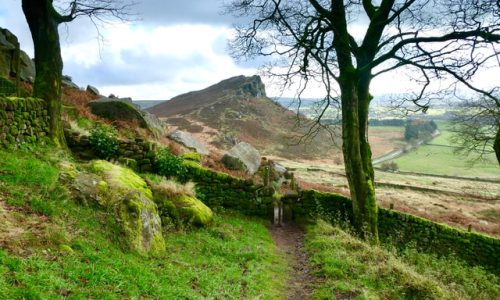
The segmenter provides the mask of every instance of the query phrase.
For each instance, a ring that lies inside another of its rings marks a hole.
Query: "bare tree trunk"
[[[59,22],[57,21],[51,0],[23,0],[22,3],[23,10],[30,29],[33,40],[35,53],[35,61],[36,75],[33,96],[44,99],[47,104],[50,121],[49,135],[54,144],[59,147],[66,147],[66,143],[63,131],[61,117],[61,81],[63,65],[61,55],[58,28]]]
[[[348,179],[353,207],[354,226],[356,230],[362,237],[377,243],[378,241],[378,211],[375,194],[374,173],[371,158],[372,154],[368,139],[368,119],[369,105],[371,98],[368,92],[368,85],[362,84],[358,86],[359,80],[355,76],[346,79],[341,85],[342,119],[343,152],[346,174]]]

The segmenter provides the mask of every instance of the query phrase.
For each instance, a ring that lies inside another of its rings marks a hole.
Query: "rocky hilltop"
[[[222,81],[205,89],[184,94],[175,97],[170,100],[149,108],[148,111],[163,119],[172,126],[199,135],[206,134],[203,138],[216,147],[222,149],[227,149],[240,141],[252,144],[265,155],[273,155],[290,158],[319,158],[338,154],[339,150],[333,146],[333,142],[328,132],[322,132],[315,137],[313,143],[296,145],[298,140],[307,130],[308,121],[305,117],[300,116],[276,103],[266,95],[265,86],[259,76],[237,76]],[[299,127],[299,123],[304,127]]]

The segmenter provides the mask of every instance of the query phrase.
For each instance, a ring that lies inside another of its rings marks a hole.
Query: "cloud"
[[[231,29],[221,26],[186,24],[150,27],[125,24],[116,24],[111,28],[106,28],[102,33],[107,39],[100,49],[94,40],[78,39],[63,47],[64,73],[70,75],[76,83],[81,85],[92,84],[104,91],[125,96],[130,96],[136,99],[166,99],[194,89],[200,89],[225,78],[242,74],[251,75],[256,73],[255,68],[238,66],[221,48],[221,44],[226,44],[228,39],[232,34]],[[147,85],[155,86],[148,91]],[[136,88],[124,88],[128,86]]]
[[[220,15],[222,0],[161,1],[142,0],[133,8],[142,20],[130,23],[112,22],[101,24],[97,31],[93,23],[87,18],[80,18],[70,23],[61,25],[59,29],[64,67],[64,74],[70,75],[78,85],[85,86],[91,84],[99,88],[103,94],[112,93],[122,96],[130,96],[136,99],[167,99],[181,93],[204,88],[228,77],[242,74],[251,75],[256,73],[256,67],[251,64],[238,65],[227,54],[227,40],[232,36],[231,17]],[[0,27],[7,28],[17,35],[23,48],[29,55],[34,56],[31,36],[22,11],[20,0],[2,0],[0,11]]]

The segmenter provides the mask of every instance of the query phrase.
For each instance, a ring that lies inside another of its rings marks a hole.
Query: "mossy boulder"
[[[109,184],[112,189],[122,195],[129,193],[131,191],[138,191],[145,195],[148,198],[152,200],[153,198],[152,193],[147,184],[140,176],[130,169],[102,160],[97,160],[92,162],[91,168],[93,172],[97,174],[102,176],[105,181]]]
[[[153,187],[154,195],[154,200],[158,205],[162,218],[176,223],[180,223],[192,225],[199,227],[207,226],[209,224],[213,221],[213,214],[212,210],[196,197],[193,189],[194,185],[190,184],[184,185],[170,181],[166,182],[163,182]]]
[[[165,241],[161,232],[161,220],[159,215],[157,206],[153,200],[152,193],[144,180],[130,169],[101,160],[91,162],[91,170],[99,176],[101,180],[95,183],[96,189],[100,195],[103,195],[101,204],[115,211],[117,219],[121,227],[124,237],[123,241],[129,249],[140,254],[157,254],[165,250]]]

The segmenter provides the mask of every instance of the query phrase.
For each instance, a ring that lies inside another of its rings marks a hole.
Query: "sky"
[[[85,87],[89,84],[98,88],[103,95],[113,94],[122,97],[131,97],[135,100],[165,100],[186,92],[202,89],[232,76],[259,74],[259,64],[263,61],[237,62],[229,55],[228,42],[233,35],[233,25],[239,21],[221,13],[224,0],[139,0],[137,5],[131,9],[136,14],[134,22],[111,22],[101,25],[98,32],[89,19],[83,17],[71,22],[60,26],[61,50],[64,63],[63,73],[70,76],[77,85]],[[33,45],[27,24],[22,12],[20,0],[1,0],[0,15],[0,27],[6,28],[18,36],[22,49],[33,58]],[[404,80],[401,74],[391,73],[375,79],[371,86],[373,94],[405,93],[416,87],[413,83]],[[292,97],[296,94],[294,90],[288,90],[281,95],[270,79],[263,77],[268,96],[280,96]],[[311,89],[304,97],[318,98],[323,96],[321,89]],[[496,77],[486,73],[483,80],[490,80]]]

